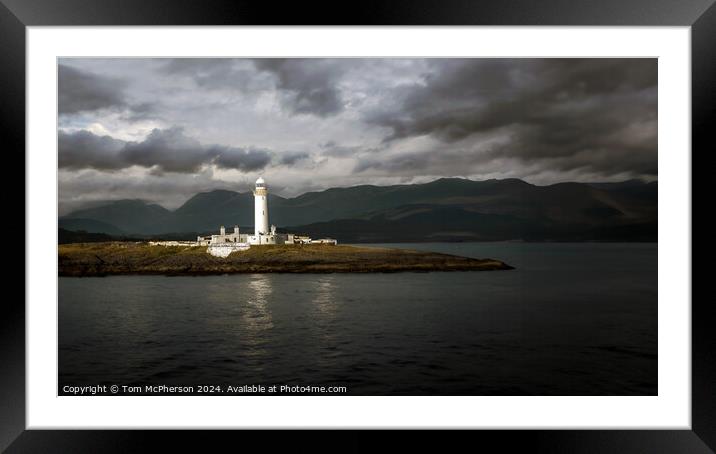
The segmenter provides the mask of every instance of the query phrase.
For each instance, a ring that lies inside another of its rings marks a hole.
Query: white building
[[[269,225],[268,206],[268,188],[264,179],[260,176],[256,181],[255,187],[253,192],[255,200],[255,208],[254,235],[240,233],[239,226],[234,226],[233,233],[226,234],[225,226],[221,226],[219,234],[197,237],[196,245],[208,247],[206,251],[215,256],[226,257],[232,252],[248,249],[252,245],[301,244],[338,244],[335,239],[327,239],[313,240],[309,237],[295,235],[291,233],[277,233],[275,225]]]

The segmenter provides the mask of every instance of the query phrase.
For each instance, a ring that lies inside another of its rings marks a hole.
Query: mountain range
[[[280,230],[306,234],[316,237],[333,237],[342,242],[485,241],[505,240],[528,241],[657,241],[658,183],[633,180],[616,183],[560,183],[547,186],[538,186],[516,179],[474,181],[460,178],[442,178],[429,183],[386,186],[364,185],[306,193],[291,199],[269,193],[269,218]],[[59,219],[59,227],[68,231],[83,231],[119,236],[191,238],[198,234],[218,231],[220,224],[230,228],[237,224],[243,229],[253,229],[253,193],[215,190],[196,194],[173,212],[159,205],[140,200],[118,200],[75,211]]]

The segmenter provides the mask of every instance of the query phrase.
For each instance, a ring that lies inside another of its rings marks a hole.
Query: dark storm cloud
[[[310,154],[306,152],[289,152],[291,151],[282,153],[279,159],[279,164],[283,165],[290,166],[294,165],[301,161],[303,161],[309,158]]]
[[[358,157],[362,154],[367,153],[374,153],[384,149],[384,146],[374,147],[351,146],[339,144],[334,141],[329,141],[318,145],[322,155],[330,157],[341,158]]]
[[[182,129],[176,127],[165,130],[155,129],[141,142],[126,142],[106,136],[98,136],[88,131],[78,131],[73,133],[59,132],[59,167],[67,169],[91,169],[111,171],[137,166],[151,169],[158,176],[164,172],[191,173],[197,172],[205,165],[213,164],[219,168],[234,169],[245,172],[263,169],[271,160],[272,154],[269,150],[232,147],[217,145],[204,146],[196,140],[185,135]]]
[[[190,77],[199,87],[210,89],[237,89],[243,91],[274,90],[285,109],[292,114],[308,114],[324,117],[342,112],[344,105],[337,83],[340,77],[345,71],[345,65],[335,60],[313,59],[286,59],[264,58],[251,60],[254,64],[248,65],[245,59],[217,58],[204,59],[196,58],[179,58],[177,59],[161,59],[160,71],[165,74]]]
[[[154,102],[145,102],[141,103],[133,104],[130,106],[126,106],[127,109],[121,118],[127,121],[131,122],[144,120],[161,118],[158,112],[161,110],[161,104]]]
[[[566,181],[613,181],[629,178],[654,179],[657,175],[657,64],[655,59],[446,59],[378,58],[354,59],[130,58],[86,59],[74,58],[59,60],[59,164],[64,201],[81,202],[87,200],[148,197],[175,207],[196,192],[253,183],[259,172],[289,195],[351,184],[388,184],[428,180],[442,176],[461,176],[474,179],[519,177],[540,185]],[[210,145],[215,144],[256,144],[256,148]],[[217,168],[242,172],[219,172]],[[183,131],[170,125],[185,125]],[[89,131],[102,131],[103,137]]]
[[[58,115],[67,115],[100,111],[112,111],[122,113],[122,118],[130,122],[153,118],[157,118],[157,112],[159,108],[159,104],[155,102],[144,102],[134,103],[130,101],[126,94],[128,83],[122,78],[100,75],[87,71],[83,71],[67,65],[58,64]]]
[[[200,87],[208,89],[236,88],[241,89],[246,89],[250,87],[255,71],[254,69],[240,64],[243,60],[226,58],[174,58],[172,59],[160,59],[160,72],[166,75],[176,75],[189,77]]]
[[[161,69],[164,73],[171,74],[189,74],[198,76],[230,71],[234,65],[235,59],[221,58],[171,58],[167,59],[157,59],[162,64]]]
[[[338,144],[334,141],[330,141],[319,145],[322,150],[322,154],[326,156],[341,158],[349,157],[355,155],[359,152],[361,148],[357,146],[346,146]]]
[[[272,154],[270,151],[262,149],[229,147],[219,146],[213,146],[209,148],[208,153],[212,158],[211,162],[220,168],[231,169],[236,169],[245,172],[260,170],[267,166],[271,160]]]
[[[271,73],[275,76],[277,88],[282,91],[282,100],[285,107],[293,114],[310,114],[322,117],[326,117],[341,112],[345,106],[337,85],[338,79],[346,69],[340,60],[308,59],[268,59],[255,59],[254,63],[257,69]]]
[[[510,139],[471,159],[512,158],[531,163],[542,161],[554,170],[584,169],[608,172],[617,168],[635,173],[656,175],[657,59],[451,59],[430,61],[437,69],[426,77],[423,83],[401,87],[395,91],[393,101],[398,108],[389,107],[368,114],[367,122],[390,129],[389,142],[412,137],[428,135],[446,144],[455,144],[487,134],[499,133]],[[382,167],[414,169],[419,156],[399,156],[385,162]],[[357,171],[381,166],[377,163],[359,163]]]
[[[61,64],[58,67],[58,110],[60,114],[69,114],[111,108],[123,108],[127,106],[123,91],[126,86],[126,82],[119,79],[101,76]]]
[[[88,131],[82,130],[72,133],[67,133],[61,130],[58,133],[58,164],[59,168],[74,169],[92,168],[100,170],[117,170],[124,167],[119,156],[126,142],[106,136],[98,136]]]
[[[426,153],[410,153],[412,154],[396,156],[388,159],[367,159],[359,161],[354,168],[354,173],[359,173],[371,169],[384,170],[390,172],[408,172],[423,171],[430,167],[430,163],[434,164],[433,160],[434,154]]]

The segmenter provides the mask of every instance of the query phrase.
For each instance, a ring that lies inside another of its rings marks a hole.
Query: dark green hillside
[[[281,230],[299,228],[310,235],[335,237],[342,241],[355,241],[379,238],[384,241],[468,240],[589,241],[656,241],[655,226],[657,218],[657,182],[647,183],[635,180],[619,183],[563,183],[546,186],[533,185],[517,179],[475,181],[457,178],[443,178],[424,184],[381,186],[366,185],[305,193],[293,199],[269,194],[269,220]],[[254,203],[252,193],[217,190],[198,194],[174,211],[140,201],[120,201],[102,206],[75,212],[61,219],[61,223],[79,219],[105,223],[131,235],[160,235],[169,233],[214,232],[221,225],[231,228],[236,224],[246,228],[252,228]]]
[[[132,233],[145,233],[149,234],[170,231],[173,218],[172,212],[156,204],[152,204],[139,200],[121,200],[112,202],[106,205],[76,211],[60,219],[60,222],[65,222],[69,219],[89,219],[109,224],[125,232]]]
[[[117,236],[126,234],[123,231],[115,226],[105,222],[93,219],[73,218],[61,218],[58,223],[59,228],[69,231],[81,231],[93,233],[100,233]]]

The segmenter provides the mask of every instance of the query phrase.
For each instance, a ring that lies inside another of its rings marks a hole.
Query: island
[[[89,243],[62,244],[58,246],[58,260],[59,276],[87,277],[92,276],[125,275],[210,275],[242,273],[348,273],[456,271],[478,271],[509,270],[514,268],[496,259],[479,259],[425,251],[367,246],[317,244],[275,245],[265,245],[231,253],[225,258],[213,256],[207,253],[207,247],[197,246],[154,246],[146,242],[99,242]]]

